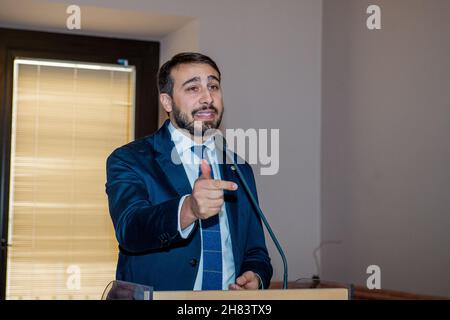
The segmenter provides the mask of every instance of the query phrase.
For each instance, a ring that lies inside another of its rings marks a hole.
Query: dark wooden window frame
[[[156,83],[156,76],[159,66],[159,42],[153,42],[64,34],[8,29],[0,28],[0,242],[0,299],[5,299],[8,227],[10,163],[12,111],[13,62],[16,57],[20,57],[65,60],[117,64],[119,59],[127,59],[129,65],[135,66],[136,70],[135,115],[135,138],[142,137],[156,131],[158,124],[158,93]]]

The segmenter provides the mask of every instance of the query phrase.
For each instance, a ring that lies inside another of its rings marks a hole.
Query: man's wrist
[[[178,207],[177,220],[178,220],[177,225],[177,229],[179,233],[183,239],[187,239],[191,233],[194,227],[194,223],[184,228],[181,227],[181,209],[184,202],[188,195],[185,195],[180,199]]]
[[[191,200],[192,200],[190,195],[188,195],[184,200],[184,201],[181,208],[180,218],[180,222],[181,228],[182,230],[186,228],[196,221],[197,219],[195,215],[193,213],[191,206]]]

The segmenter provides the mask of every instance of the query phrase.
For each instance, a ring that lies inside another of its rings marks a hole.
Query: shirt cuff
[[[183,230],[181,230],[180,217],[181,219],[181,209],[184,202],[184,201],[188,195],[184,195],[180,200],[179,202],[178,211],[178,231],[183,239],[187,239],[190,235],[194,227],[195,223],[195,222],[190,225]]]
[[[264,289],[264,287],[262,279],[258,273],[255,273],[255,274],[259,280],[259,288],[257,289]]]

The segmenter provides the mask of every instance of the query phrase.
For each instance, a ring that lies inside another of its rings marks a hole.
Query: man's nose
[[[209,90],[208,89],[204,89],[203,91],[202,89],[202,94],[199,101],[201,104],[205,104],[209,105],[213,103],[213,98]]]

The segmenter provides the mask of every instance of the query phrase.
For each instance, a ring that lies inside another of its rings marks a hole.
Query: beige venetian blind
[[[123,66],[83,64],[59,61],[16,59],[14,63],[13,115],[9,225],[9,245],[7,267],[7,299],[99,299],[105,286],[114,279],[117,256],[117,245],[108,209],[105,191],[105,160],[114,148],[133,140],[134,106],[134,68]]]

